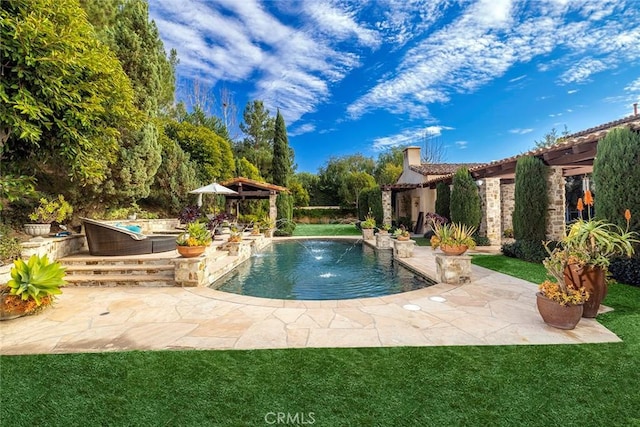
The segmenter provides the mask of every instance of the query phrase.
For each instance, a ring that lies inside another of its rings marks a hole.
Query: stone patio
[[[569,331],[558,330],[543,323],[534,304],[537,285],[472,265],[472,282],[462,285],[437,284],[420,290],[382,297],[347,300],[313,301],[273,300],[236,295],[205,288],[94,288],[86,287],[66,288],[54,307],[38,315],[0,322],[0,354],[60,353],[176,349],[257,349],[323,347],[376,347],[399,346],[546,344],[566,344],[620,342],[619,338],[593,319],[582,319],[575,330]],[[415,247],[413,257],[400,260],[406,266],[430,277],[435,277],[435,253],[430,247]]]

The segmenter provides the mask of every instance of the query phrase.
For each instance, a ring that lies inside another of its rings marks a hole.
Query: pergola
[[[237,177],[222,183],[224,186],[237,192],[239,194],[226,195],[227,205],[227,212],[237,211],[240,200],[253,200],[268,199],[270,203],[269,214],[271,220],[275,221],[277,217],[276,199],[279,192],[289,192],[288,188],[272,184],[258,181],[243,177]]]

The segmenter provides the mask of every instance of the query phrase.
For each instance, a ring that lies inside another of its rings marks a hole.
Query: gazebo
[[[269,216],[271,220],[275,222],[277,218],[277,214],[276,199],[279,192],[290,192],[287,188],[272,184],[258,181],[243,177],[238,177],[221,183],[226,187],[235,191],[237,194],[226,195],[226,208],[227,212],[238,212],[239,201],[246,200],[269,199]]]

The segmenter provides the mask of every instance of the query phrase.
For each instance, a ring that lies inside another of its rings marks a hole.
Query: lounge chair
[[[170,251],[176,249],[176,236],[148,236],[140,233],[136,233],[129,230],[86,218],[82,218],[90,254],[102,256],[135,255],[146,254]]]

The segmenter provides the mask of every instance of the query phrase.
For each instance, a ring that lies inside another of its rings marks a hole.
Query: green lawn
[[[483,267],[536,283],[540,283],[547,278],[546,270],[542,264],[530,263],[514,258],[507,257],[502,255],[473,255],[472,259],[472,263]]]
[[[352,224],[296,224],[296,227],[292,236],[361,236],[363,233]]]
[[[55,425],[156,425],[221,426],[266,425],[265,414],[281,412],[305,415],[308,425],[311,413],[316,426],[439,426],[462,425],[547,426],[551,425],[614,426],[640,425],[640,373],[640,289],[613,283],[605,302],[616,309],[597,318],[625,341],[617,344],[450,347],[359,349],[304,349],[237,351],[167,351],[61,355],[5,356],[1,358],[2,403],[0,411],[3,426]],[[509,268],[517,268],[517,260],[513,260]]]

